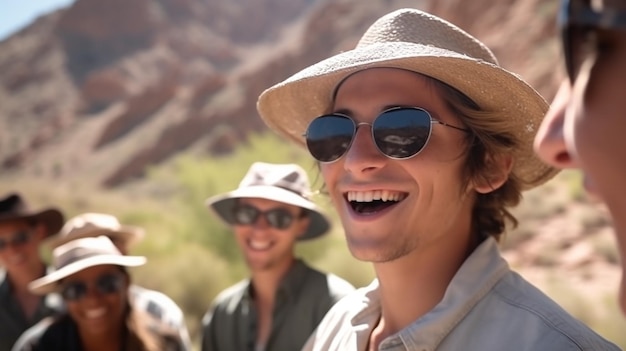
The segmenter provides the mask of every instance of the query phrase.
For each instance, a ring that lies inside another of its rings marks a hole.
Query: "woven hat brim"
[[[34,294],[43,295],[50,293],[56,290],[59,281],[71,275],[90,267],[102,265],[114,265],[128,267],[140,266],[146,263],[146,258],[142,256],[101,255],[98,255],[73,262],[41,278],[34,280],[29,284],[29,288]]]
[[[236,200],[242,198],[260,198],[279,202],[300,207],[309,210],[310,216],[310,222],[306,231],[297,240],[307,240],[319,237],[326,233],[330,228],[330,223],[326,216],[318,206],[314,202],[310,201],[295,193],[275,186],[261,186],[251,186],[237,189],[224,194],[214,196],[206,200],[206,205],[210,209],[223,221],[228,225],[232,225],[234,221],[233,211],[236,204]]]
[[[48,208],[35,213],[30,214],[26,214],[11,216],[5,216],[0,218],[0,222],[3,222],[15,220],[19,220],[34,221],[43,224],[46,228],[46,236],[50,236],[60,231],[64,223],[64,217],[62,213],[58,210],[53,208]]]
[[[399,68],[423,74],[444,82],[462,92],[479,105],[484,111],[494,111],[514,127],[519,144],[513,153],[515,161],[512,171],[521,181],[524,190],[538,186],[556,175],[559,171],[542,162],[535,154],[532,146],[535,135],[548,108],[546,101],[530,86],[517,75],[494,64],[479,60],[451,51],[439,48],[406,42],[387,42],[362,47],[336,55],[303,70],[284,81],[268,89],[261,94],[257,103],[257,108],[261,117],[269,127],[298,144],[304,146],[306,141],[303,136],[310,121],[317,116],[330,112],[334,91],[339,83],[352,73],[365,69],[377,67]]]
[[[42,246],[47,248],[52,249],[75,239],[91,237],[96,237],[102,235],[118,238],[125,242],[126,247],[129,248],[141,241],[145,235],[145,230],[139,227],[128,225],[121,225],[120,229],[118,230],[98,229],[91,231],[82,232],[76,235],[71,233],[68,235],[63,236],[59,234],[54,235],[47,238],[42,242]]]

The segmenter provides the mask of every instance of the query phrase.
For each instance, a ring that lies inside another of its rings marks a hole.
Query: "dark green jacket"
[[[299,351],[331,306],[341,298],[355,289],[350,283],[332,274],[325,274],[309,267],[299,259],[286,276],[277,292],[276,303],[272,319],[272,329],[264,351]],[[244,280],[220,293],[203,319],[202,344],[201,351],[255,351],[257,314],[251,292],[250,280]]]
[[[56,294],[52,294],[42,297],[33,315],[30,319],[25,316],[18,302],[12,294],[12,288],[8,278],[5,272],[0,271],[0,351],[10,351],[15,342],[24,331],[44,318],[55,314],[63,309],[63,302],[60,296]]]

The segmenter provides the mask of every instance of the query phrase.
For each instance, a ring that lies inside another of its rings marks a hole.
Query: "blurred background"
[[[492,49],[504,67],[521,75],[550,101],[563,74],[555,18],[558,0],[430,0],[373,0],[366,2],[355,0],[0,0],[0,195],[17,189],[36,207],[52,205],[60,207],[68,217],[87,211],[113,213],[126,223],[146,227],[148,236],[131,252],[149,257],[149,264],[133,271],[135,280],[141,285],[162,291],[174,299],[184,311],[196,347],[200,321],[215,294],[247,275],[228,229],[211,216],[203,204],[206,197],[235,188],[252,161],[295,162],[307,169],[317,188],[322,186],[316,167],[305,151],[286,143],[267,130],[254,109],[258,95],[264,89],[316,61],[352,47],[373,20],[396,8],[418,7],[453,22],[485,42]],[[547,184],[526,194],[522,205],[514,211],[521,224],[509,230],[502,245],[511,265],[584,322],[622,347],[626,347],[625,322],[616,304],[619,259],[605,210],[585,197],[578,172],[566,171]],[[336,226],[331,235],[315,242],[300,245],[299,254],[315,266],[344,277],[357,286],[367,285],[374,276],[369,264],[354,260],[347,250],[338,219],[333,215]],[[320,195],[315,201],[330,210],[328,199]]]

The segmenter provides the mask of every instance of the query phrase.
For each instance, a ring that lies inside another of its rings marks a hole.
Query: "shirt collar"
[[[0,273],[0,298],[3,298],[9,295],[11,290],[10,286],[10,282],[8,278],[8,276],[5,270],[1,270]]]
[[[294,263],[285,276],[281,281],[277,291],[277,296],[281,297],[279,300],[285,299],[286,300],[298,295],[307,277],[308,267],[301,259],[296,259]],[[251,279],[248,279],[247,287],[244,291],[243,299],[252,300],[252,288]]]

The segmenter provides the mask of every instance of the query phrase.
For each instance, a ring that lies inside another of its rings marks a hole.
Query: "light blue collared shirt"
[[[597,334],[581,322],[570,315],[542,292],[511,270],[501,255],[496,242],[492,237],[484,241],[465,261],[450,283],[442,300],[429,312],[405,328],[383,340],[379,347],[380,351],[459,351],[496,351],[505,350],[510,351],[621,350]],[[374,280],[369,286],[360,289],[342,299],[329,311],[302,351],[365,351],[372,330],[381,316],[381,310],[378,281]]]

